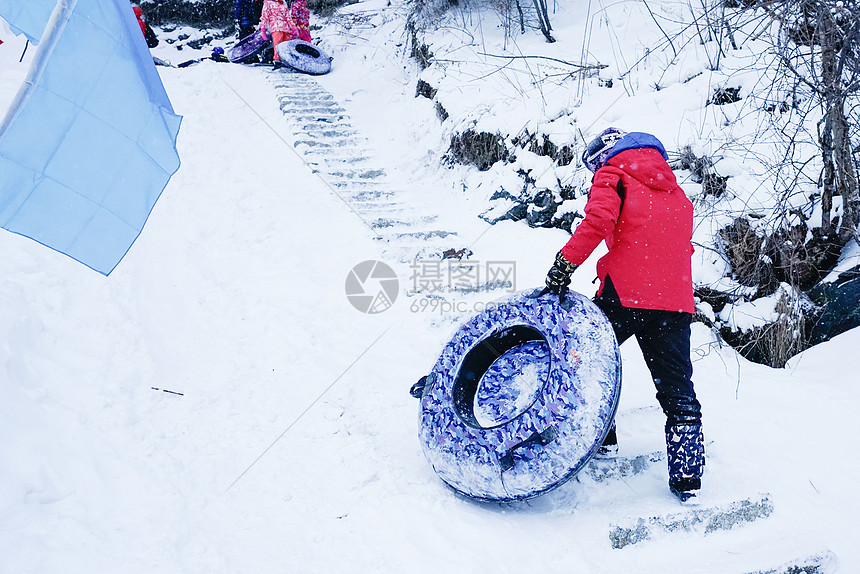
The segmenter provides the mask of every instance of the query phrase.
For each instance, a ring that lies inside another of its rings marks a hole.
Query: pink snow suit
[[[291,9],[289,5],[279,0],[266,0],[263,6],[259,28],[265,29],[271,34],[274,32],[282,32],[287,33],[292,37],[288,38],[298,37],[298,31],[291,14]]]
[[[268,31],[272,38],[274,48],[273,61],[280,61],[277,49],[279,44],[299,37],[299,32],[292,18],[290,6],[286,3],[279,0],[266,0],[263,5],[259,29]]]
[[[309,10],[306,0],[294,0],[291,7],[291,14],[298,32],[298,38],[307,42],[311,42],[312,38],[309,31]]]

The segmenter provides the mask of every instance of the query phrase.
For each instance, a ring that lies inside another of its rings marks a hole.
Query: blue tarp
[[[0,0],[0,15],[15,28],[41,42],[27,79],[0,127],[0,223],[5,229],[31,238],[69,256],[106,275],[113,270],[137,238],[164,187],[180,165],[175,143],[182,118],[174,113],[128,0]]]
[[[33,0],[0,0],[0,14],[10,25],[15,34],[24,34],[30,42],[38,45],[57,1]]]

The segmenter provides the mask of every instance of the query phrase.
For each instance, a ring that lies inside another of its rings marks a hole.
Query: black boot
[[[602,444],[596,454],[596,458],[614,458],[618,452],[618,444],[615,424],[613,424]]]
[[[695,496],[701,488],[701,478],[705,462],[704,451],[704,441],[700,423],[685,423],[666,427],[666,436],[670,490],[683,502]]]

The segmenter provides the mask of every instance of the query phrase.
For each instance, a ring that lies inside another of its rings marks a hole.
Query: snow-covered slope
[[[184,118],[179,144],[183,165],[162,196],[140,238],[109,279],[22,237],[0,232],[0,474],[0,573],[303,572],[667,572],[744,573],[818,563],[821,572],[860,570],[854,531],[860,504],[854,483],[859,471],[851,446],[860,429],[860,394],[853,383],[860,334],[852,330],[793,359],[783,371],[747,363],[700,324],[694,325],[694,378],[703,404],[708,458],[700,506],[682,509],[667,489],[661,417],[647,370],[634,342],[624,345],[624,386],[618,419],[621,456],[632,463],[596,465],[550,494],[523,504],[479,505],[451,494],[424,460],[416,435],[417,403],[406,391],[431,365],[458,322],[502,291],[440,293],[438,300],[412,293],[419,269],[400,259],[403,249],[417,248],[413,238],[385,232],[364,211],[345,205],[331,165],[299,142],[303,129],[286,103],[297,100],[296,77],[208,60],[187,68],[159,68],[174,107]],[[454,232],[449,242],[434,240],[434,248],[471,248],[474,261],[515,261],[517,289],[539,285],[566,233],[506,222],[491,226],[478,219],[497,173],[443,167],[437,160],[449,137],[428,100],[414,97],[418,72],[409,59],[404,6],[376,1],[356,4],[325,25],[322,40],[335,57],[334,72],[315,80],[319,93],[330,94],[359,138],[352,147],[379,176],[406,227]],[[355,263],[379,258],[396,268],[400,293],[390,310],[375,314],[359,313],[343,292],[345,279]],[[634,102],[612,121],[637,119],[669,139],[678,131],[672,93],[650,98],[659,111]],[[25,71],[21,41],[0,30],[0,109],[4,108]],[[462,106],[478,106],[492,98],[461,79]],[[574,13],[568,30],[559,16],[556,35],[582,51]],[[574,277],[574,288],[592,293],[593,258]],[[175,51],[165,42],[154,53],[175,62],[208,54]],[[495,120],[520,120],[517,103],[501,97],[512,112]],[[606,98],[583,99],[582,115]],[[677,102],[694,97],[678,85]]]

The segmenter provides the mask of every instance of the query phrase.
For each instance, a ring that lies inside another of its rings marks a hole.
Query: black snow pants
[[[692,317],[690,313],[623,307],[608,275],[601,295],[594,299],[595,304],[603,310],[613,327],[619,346],[630,337],[635,335],[657,390],[657,398],[667,418],[666,428],[678,424],[701,423],[701,406],[696,397],[692,381],[692,365],[690,353],[690,326]]]

